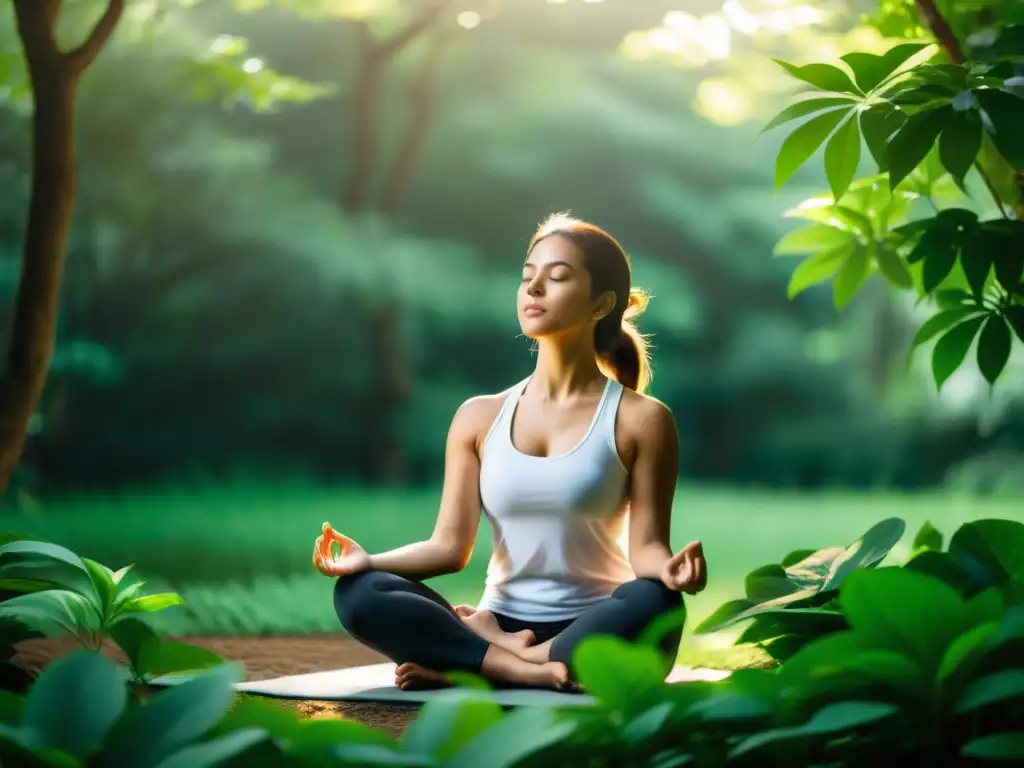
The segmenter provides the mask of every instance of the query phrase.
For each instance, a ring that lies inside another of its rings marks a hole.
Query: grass
[[[331,603],[332,582],[311,570],[311,547],[324,519],[374,552],[430,535],[436,513],[439,491],[334,489],[308,486],[260,487],[249,485],[200,488],[162,488],[107,496],[71,495],[29,507],[0,509],[0,528],[42,536],[115,568],[131,563],[148,576],[150,587],[179,591],[188,605],[162,614],[159,627],[168,633],[202,635],[279,635],[339,631]],[[701,538],[709,561],[709,589],[688,601],[690,629],[726,600],[742,595],[744,574],[760,565],[778,561],[791,550],[849,544],[878,520],[897,515],[907,521],[907,533],[893,553],[897,562],[907,555],[914,532],[928,519],[949,537],[962,522],[987,517],[1022,519],[1020,500],[981,500],[967,496],[824,492],[819,494],[682,488],[678,491],[674,508],[673,546]],[[480,593],[491,548],[487,523],[482,522],[472,563],[463,572],[435,579],[430,583],[455,603],[475,601]],[[689,664],[714,659],[731,667],[752,663],[751,649],[726,650],[734,636],[685,637],[682,655]]]

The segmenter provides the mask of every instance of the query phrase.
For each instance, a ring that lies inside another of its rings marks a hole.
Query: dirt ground
[[[227,660],[239,662],[244,665],[248,681],[384,662],[385,658],[346,636],[325,634],[299,637],[222,637],[180,638],[181,641],[205,647]],[[416,716],[416,709],[369,703],[349,703],[314,701],[295,701],[298,711],[309,717],[346,717],[400,736]],[[18,664],[34,674],[50,662],[79,647],[72,638],[30,640],[19,647]],[[103,651],[113,661],[123,664],[127,661],[115,646]]]

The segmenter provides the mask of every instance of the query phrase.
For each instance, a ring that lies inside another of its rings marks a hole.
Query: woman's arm
[[[657,400],[646,399],[634,403],[635,415],[630,420],[635,437],[636,451],[631,473],[630,492],[629,555],[636,577],[661,579],[665,564],[673,557],[670,545],[671,511],[677,482],[679,453],[679,439],[674,418],[670,410]]]
[[[480,518],[479,471],[478,442],[497,412],[492,397],[477,397],[464,402],[453,418],[447,437],[443,491],[437,521],[429,539],[370,556],[370,569],[421,579],[457,572],[466,567],[472,554]]]

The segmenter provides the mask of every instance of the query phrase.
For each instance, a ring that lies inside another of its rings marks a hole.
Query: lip
[[[530,316],[537,316],[545,312],[544,308],[538,304],[532,303],[525,305],[524,310],[523,309],[525,315]]]

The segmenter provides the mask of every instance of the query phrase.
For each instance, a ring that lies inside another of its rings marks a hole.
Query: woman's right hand
[[[313,565],[322,575],[336,577],[363,572],[370,569],[370,555],[352,539],[332,529],[328,522],[323,522],[322,533],[315,541],[313,553]],[[341,550],[339,555],[335,557],[332,552],[332,546],[334,542],[338,542]]]

